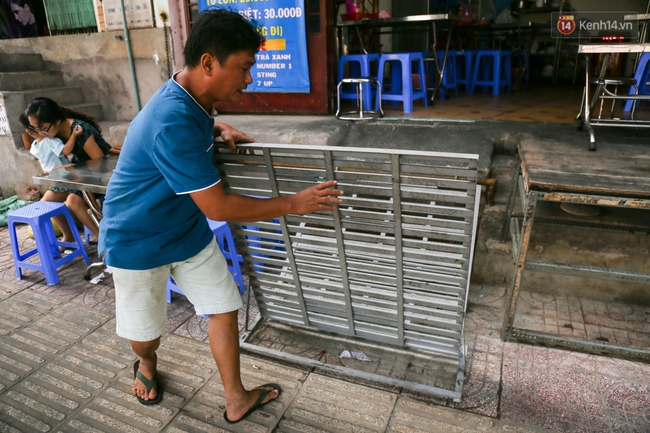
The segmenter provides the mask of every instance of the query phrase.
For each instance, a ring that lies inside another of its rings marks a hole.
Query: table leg
[[[534,41],[537,35],[537,28],[533,27],[531,36],[528,44],[527,49],[522,56],[519,49],[517,50],[518,56],[521,60],[523,64],[520,65],[521,71],[517,78],[513,87],[518,87],[526,78],[529,66],[530,52],[534,43]],[[518,34],[519,42],[518,47],[522,46],[521,45],[521,35],[522,31],[519,28]]]
[[[360,31],[358,27],[354,27],[355,31],[359,40],[360,47],[364,54],[368,54],[368,52],[365,47],[363,43],[363,39],[360,33]]]
[[[341,27],[337,27],[337,38],[338,48],[339,60],[343,53],[342,34],[342,29]]]
[[[447,39],[444,53],[443,58],[441,63],[438,58],[436,49],[437,43],[437,35],[436,26],[435,22],[432,22],[433,44],[433,50],[434,62],[437,74],[438,74],[439,80],[434,89],[431,98],[431,103],[434,103],[435,96],[438,91],[442,87],[445,92],[447,92],[447,90],[443,83],[444,75],[447,63],[448,58],[448,54],[452,33],[453,26],[450,23]]]
[[[584,102],[584,126],[587,130],[590,136],[590,141],[589,150],[594,151],[597,149],[596,144],[595,135],[591,121],[592,113],[599,99],[599,96],[602,92],[604,80],[610,55],[609,53],[606,53],[603,58],[601,69],[598,78],[596,87],[591,102],[589,100],[590,74],[590,54],[586,55],[585,93]]]
[[[511,186],[508,201],[506,218],[504,226],[502,230],[501,242],[503,243],[506,242],[510,226],[516,198],[516,194],[518,185],[518,180],[520,172],[520,163],[519,152],[517,151],[511,176]]]
[[[529,194],[522,191],[522,196],[524,208],[523,225],[522,224],[523,233],[518,237],[513,235],[513,253],[516,257],[516,264],[511,291],[506,299],[506,310],[503,324],[501,337],[503,341],[509,341],[512,335],[512,330],[514,323],[515,316],[519,293],[521,286],[528,248],[530,240],[537,199],[536,193]],[[519,188],[524,188],[523,182],[520,177],[519,183]]]
[[[99,227],[99,222],[103,215],[102,211],[97,207],[97,204],[94,198],[94,194],[82,191],[82,195],[85,201],[89,208],[88,213],[95,224]],[[86,269],[84,276],[84,280],[90,280],[90,275],[92,270],[97,268],[102,269],[105,265],[103,259],[102,261],[93,263],[89,265]]]

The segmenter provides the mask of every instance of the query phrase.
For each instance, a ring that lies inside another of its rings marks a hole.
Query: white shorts
[[[150,341],[162,336],[167,324],[167,308],[166,287],[170,274],[182,292],[194,306],[197,315],[226,313],[237,310],[243,305],[240,293],[215,239],[209,245],[198,254],[183,262],[177,262],[147,270],[132,270],[113,268],[113,277],[115,285],[116,313],[116,328],[118,336],[134,341]]]

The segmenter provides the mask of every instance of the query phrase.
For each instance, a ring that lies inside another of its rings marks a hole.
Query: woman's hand
[[[71,135],[75,137],[79,135],[83,132],[83,129],[81,125],[77,124],[74,128]]]

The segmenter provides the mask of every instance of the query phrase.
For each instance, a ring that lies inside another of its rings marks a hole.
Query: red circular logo
[[[559,15],[557,25],[557,29],[561,35],[569,35],[573,33],[576,27],[576,24],[573,16],[569,15]]]

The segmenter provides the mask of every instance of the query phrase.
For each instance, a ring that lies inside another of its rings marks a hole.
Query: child
[[[74,128],[68,141],[64,146],[62,140],[56,137],[50,137],[34,129],[29,123],[27,116],[22,112],[19,117],[20,124],[25,127],[26,131],[34,140],[30,149],[30,153],[37,158],[44,172],[47,173],[59,167],[70,164],[68,157],[71,153],[78,135],[82,134],[83,130],[79,124]],[[49,195],[62,200],[47,200],[50,201],[64,201],[68,207],[83,224],[90,229],[93,234],[98,238],[98,228],[88,213],[88,208],[79,191],[56,187],[51,187],[44,197],[46,201]],[[57,224],[61,227],[64,237],[64,241],[71,242],[73,238],[67,225],[62,226],[62,222],[57,220]]]
[[[63,165],[69,164],[70,162],[64,153],[66,147],[60,139],[56,137],[48,137],[39,132],[33,130],[28,121],[27,117],[22,112],[19,117],[20,124],[25,128],[27,133],[34,139],[30,149],[30,153],[37,158],[44,172],[48,173],[54,169]]]

